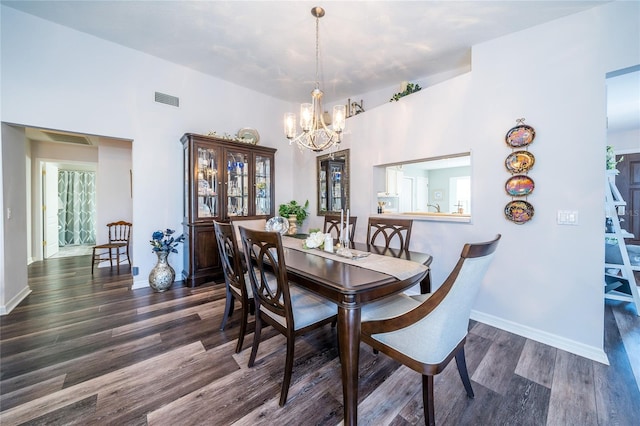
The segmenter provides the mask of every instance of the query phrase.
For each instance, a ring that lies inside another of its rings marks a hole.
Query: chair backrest
[[[231,220],[231,222],[234,226],[235,231],[238,244],[240,246],[242,245],[240,233],[239,228],[241,226],[247,228],[258,230],[265,230],[267,221],[265,218],[255,219],[247,219],[243,217],[237,217]]]
[[[338,239],[340,235],[340,216],[334,215],[325,215],[324,220],[324,224],[323,233],[331,233],[333,236],[335,230],[335,238]],[[349,233],[350,241],[354,241],[355,230],[356,228],[357,216],[349,216]]]
[[[132,223],[124,221],[119,221],[110,223],[107,224],[109,235],[109,243],[120,243],[124,242],[128,244],[129,242]]]
[[[237,294],[239,294],[243,302],[247,301],[249,296],[247,292],[241,258],[242,254],[238,249],[238,243],[235,237],[236,233],[232,224],[214,221],[214,229],[226,284]]]
[[[501,236],[499,233],[493,240],[481,243],[465,244],[463,248],[458,262],[443,284],[428,298],[418,307],[404,315],[403,321],[415,329],[419,329],[420,338],[430,342],[438,342],[424,349],[433,363],[439,362],[451,352],[467,334],[470,314],[482,281],[491,262]],[[383,333],[384,329],[379,327],[376,332]]]
[[[376,245],[382,244],[385,248],[390,248],[394,240],[397,240],[397,247],[403,250],[409,250],[410,239],[413,220],[409,219],[399,219],[374,217],[368,219],[367,240],[367,244]]]
[[[280,234],[276,232],[261,231],[247,228],[240,226],[240,231],[245,259],[257,309],[259,309],[282,325],[290,330],[294,330],[293,314],[283,248]],[[273,283],[274,275],[276,283]]]

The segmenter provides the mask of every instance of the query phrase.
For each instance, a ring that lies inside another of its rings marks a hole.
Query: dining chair
[[[107,224],[108,232],[109,242],[104,244],[95,245],[92,250],[92,267],[91,272],[93,276],[95,265],[108,260],[112,268],[115,259],[118,274],[120,271],[121,255],[126,256],[127,262],[131,265],[129,250],[129,243],[132,223],[124,221],[111,222]],[[122,262],[124,262],[124,257]]]
[[[367,244],[374,245],[382,242],[384,249],[396,254],[397,257],[401,256],[403,251],[408,251],[409,248],[413,219],[398,219],[390,218],[370,217],[368,221],[367,238]],[[431,289],[431,274],[429,269],[421,287],[427,289]],[[397,239],[398,248],[391,248],[392,242]],[[430,266],[430,262],[425,266]]]
[[[247,265],[253,265],[248,273],[252,288],[256,307],[254,340],[248,366],[253,368],[258,350],[263,323],[270,325],[286,337],[286,358],[279,406],[285,406],[291,379],[294,357],[295,338],[310,330],[317,328],[331,322],[337,318],[337,305],[323,298],[290,283],[288,279],[281,236],[279,233],[254,230],[248,228],[240,227],[244,254]],[[273,277],[269,277],[268,272],[273,273]]]
[[[439,374],[455,356],[459,374],[469,398],[474,397],[467,369],[464,349],[469,323],[470,313],[481,283],[493,257],[501,236],[499,233],[495,239],[487,242],[464,245],[458,262],[443,284],[434,293],[411,296],[400,294],[363,306],[361,315],[361,339],[376,351],[380,351],[410,368],[422,374],[422,383],[425,424],[435,425],[433,387],[433,376]]]
[[[260,230],[265,230],[266,228],[267,219],[261,218],[256,219],[243,217],[234,217],[230,222],[234,227],[235,232],[237,239],[238,247],[240,248],[242,244],[239,229],[240,226],[247,228],[255,229]]]
[[[340,225],[341,223],[340,216],[336,215],[324,215],[324,222],[323,233],[331,233],[333,236],[335,230],[335,239],[339,239],[340,235]],[[357,219],[357,216],[349,216],[349,235],[350,241],[354,241],[355,232]]]
[[[246,333],[249,313],[255,312],[255,308],[253,296],[249,279],[242,262],[242,253],[238,249],[238,243],[235,228],[232,223],[225,223],[214,221],[214,230],[215,234],[225,280],[226,296],[226,302],[220,330],[224,330],[226,326],[227,320],[233,313],[236,299],[240,302],[241,310],[241,318],[239,335],[236,347],[234,352],[239,353],[242,349],[243,341]]]
[[[392,218],[370,217],[368,221],[367,238],[367,244],[376,245],[381,245],[388,249],[390,248],[393,242],[397,241],[398,248],[405,251],[409,250],[410,239],[413,219],[398,219]]]

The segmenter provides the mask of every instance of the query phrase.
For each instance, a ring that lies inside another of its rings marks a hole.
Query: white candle
[[[348,209],[347,208],[346,219],[346,226],[345,230],[346,234],[346,239],[349,243],[350,241],[349,222],[349,220],[350,210]]]
[[[341,209],[341,214],[340,218],[341,220],[340,224],[339,239],[340,242],[343,242],[343,219],[344,221],[343,214],[344,216],[344,211],[345,210]]]

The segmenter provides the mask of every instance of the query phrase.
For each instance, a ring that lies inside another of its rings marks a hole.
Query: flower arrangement
[[[297,222],[301,223],[307,218],[308,214],[309,201],[307,200],[304,205],[297,203],[294,199],[287,204],[281,204],[279,207],[279,212],[280,216],[287,218],[295,214]]]
[[[318,248],[323,248],[324,246],[325,238],[327,234],[320,232],[311,232],[305,240],[303,244],[303,248],[307,249]]]
[[[172,252],[177,253],[177,249],[175,248],[178,244],[183,242],[185,238],[183,234],[175,238],[173,236],[175,230],[167,229],[163,231],[160,230],[153,232],[151,241],[150,239],[150,243],[153,247],[153,252]]]

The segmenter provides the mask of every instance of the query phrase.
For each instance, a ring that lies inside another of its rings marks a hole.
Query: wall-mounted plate
[[[527,196],[532,193],[535,187],[534,181],[526,175],[516,175],[509,178],[505,184],[505,189],[508,195],[515,197]]]
[[[525,173],[529,171],[533,166],[535,162],[535,158],[533,154],[528,151],[515,151],[508,156],[505,160],[505,166],[508,171],[513,174],[518,173]]]
[[[504,208],[505,217],[509,220],[517,224],[522,224],[527,222],[532,219],[534,213],[534,209],[532,205],[526,201],[520,200],[510,201]]]
[[[521,124],[510,129],[505,136],[506,144],[513,148],[518,148],[527,146],[532,143],[535,137],[535,131],[533,127],[527,125]]]

